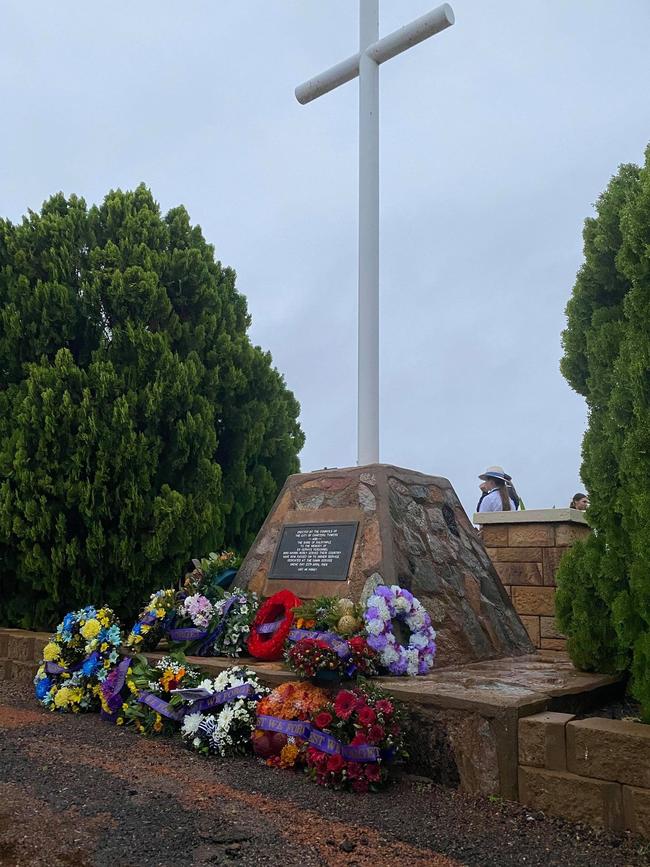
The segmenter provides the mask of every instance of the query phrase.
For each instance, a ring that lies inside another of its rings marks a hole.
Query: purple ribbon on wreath
[[[114,671],[101,686],[105,702],[109,708],[109,713],[102,708],[100,714],[101,718],[110,722],[115,722],[117,718],[122,702],[121,691],[124,685],[129,667],[131,663],[131,657],[128,656],[123,658]],[[113,681],[109,684],[109,678]]]
[[[81,670],[88,661],[97,662],[102,658],[101,654],[94,650],[93,652],[77,663],[67,668],[59,665],[56,663],[47,661],[44,666],[47,674],[59,675],[62,674],[71,674]]]
[[[176,709],[172,708],[170,704],[152,693],[142,692],[138,696],[138,701],[143,704],[149,707],[161,715],[178,722],[182,720],[188,709],[182,708]]]
[[[309,738],[309,743],[321,751],[331,755],[339,753],[348,761],[357,762],[378,762],[381,754],[379,748],[367,744],[351,745],[343,744],[331,735],[316,729],[312,729]]]
[[[284,622],[284,618],[282,618],[277,620],[261,624],[256,627],[257,632],[261,634],[271,634],[275,633]]]
[[[288,720],[267,715],[259,715],[257,718],[257,728],[267,731],[278,732],[289,736],[302,738],[308,740],[311,730],[311,725],[308,721],[294,720]]]
[[[381,759],[390,760],[394,751],[390,750],[381,751],[378,747],[367,744],[360,744],[356,745],[344,744],[332,735],[315,728],[308,721],[290,720],[266,715],[262,715],[257,717],[257,728],[268,731],[277,732],[306,740],[317,749],[330,755],[339,754],[347,761],[364,763],[369,762],[377,762]]]
[[[203,630],[196,627],[183,627],[179,628],[173,628],[168,630],[167,634],[171,641],[178,642],[193,641],[203,639],[208,634],[206,630]]]
[[[197,641],[201,642],[196,651],[196,655],[201,656],[207,656],[211,647],[224,630],[226,625],[226,619],[229,612],[234,603],[240,598],[236,596],[232,596],[227,601],[224,606],[219,623],[212,631],[204,630],[195,627],[177,628],[168,629],[167,634],[170,640],[179,642],[190,641],[190,642]]]
[[[209,655],[209,651],[225,629],[227,620],[227,616],[235,602],[242,598],[237,596],[231,596],[226,602],[221,613],[220,621],[212,632],[206,635],[205,639],[197,650],[197,655],[202,656]]]
[[[251,684],[242,684],[242,685],[230,688],[214,694],[208,698],[202,699],[194,703],[190,708],[190,712],[203,712],[212,708],[229,702],[235,699],[248,697],[255,692]]]
[[[147,611],[144,615],[139,622],[142,625],[152,626],[157,622],[158,618],[156,612],[152,611]]]

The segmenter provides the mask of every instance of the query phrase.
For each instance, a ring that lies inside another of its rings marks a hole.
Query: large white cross
[[[452,8],[446,3],[379,40],[379,0],[360,0],[360,48],[359,52],[297,87],[294,94],[301,104],[305,104],[359,76],[359,248],[358,293],[358,463],[362,465],[379,462],[379,151],[379,64],[451,26],[455,20]]]

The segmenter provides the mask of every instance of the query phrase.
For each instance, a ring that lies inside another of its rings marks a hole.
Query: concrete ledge
[[[559,509],[545,509],[514,511],[492,512],[474,513],[473,524],[501,524],[563,522],[570,522],[589,526],[583,511],[567,508]]]

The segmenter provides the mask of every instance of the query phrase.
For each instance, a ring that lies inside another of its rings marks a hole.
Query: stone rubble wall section
[[[544,712],[520,719],[518,725],[519,801],[534,809],[619,832],[627,830],[650,839],[650,726],[636,722],[598,718],[577,720],[570,714]]]
[[[558,630],[555,620],[556,573],[562,556],[575,541],[585,538],[591,531],[587,526],[566,522],[546,523],[487,524],[482,527],[481,537],[500,579],[533,643],[538,649],[566,651],[566,637]]]

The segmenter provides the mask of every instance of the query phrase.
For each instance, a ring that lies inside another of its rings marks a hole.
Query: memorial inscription
[[[275,552],[269,573],[269,578],[289,580],[293,579],[338,580],[346,580],[359,522],[343,522],[345,523],[297,524],[287,524],[283,526],[282,533]]]

